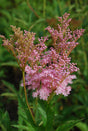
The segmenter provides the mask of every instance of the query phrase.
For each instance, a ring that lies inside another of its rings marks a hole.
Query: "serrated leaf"
[[[25,119],[25,124],[27,125],[20,125],[22,124],[16,125],[11,125],[14,127],[18,128],[19,130],[32,131],[36,131],[32,125],[26,120]]]
[[[22,99],[21,101],[19,96],[18,99],[18,124],[21,125],[23,124],[24,119],[28,119],[27,118],[25,111],[25,106],[22,101]],[[20,128],[19,131],[22,131]]]
[[[25,99],[21,98],[18,93],[18,122],[20,125],[23,124],[24,121],[26,120],[32,124],[34,123],[32,119],[31,115],[28,109],[27,105],[25,101]]]
[[[28,129],[31,129],[31,131],[36,131],[32,125],[26,120],[25,121],[26,125],[30,128]]]
[[[58,131],[70,131],[70,129],[71,129],[80,121],[78,120],[71,120],[64,123],[65,124],[59,125],[59,127],[55,130]]]
[[[25,130],[26,131],[30,131],[28,127],[23,125],[11,125],[16,128]]]

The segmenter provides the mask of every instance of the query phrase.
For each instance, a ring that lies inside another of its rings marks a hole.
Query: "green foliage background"
[[[49,25],[55,28],[56,28],[57,20],[58,16],[61,16],[66,12],[70,13],[70,18],[71,16],[72,20],[70,27],[73,31],[77,28],[81,28],[85,29],[85,31],[84,35],[80,38],[79,42],[80,44],[75,48],[71,54],[72,60],[74,63],[75,61],[80,69],[77,73],[76,72],[77,77],[72,86],[73,88],[70,95],[68,97],[58,96],[53,99],[53,104],[57,99],[56,106],[51,107],[56,111],[56,117],[54,120],[53,125],[55,130],[58,131],[67,131],[66,130],[64,130],[64,126],[66,121],[72,120],[71,123],[70,124],[66,124],[71,126],[72,122],[76,125],[71,129],[67,127],[67,130],[68,131],[77,131],[75,130],[84,131],[88,131],[88,59],[87,61],[88,55],[88,1],[86,0],[32,0],[0,0],[0,34],[4,35],[8,38],[10,37],[9,36],[12,32],[10,26],[10,25],[14,25],[21,28],[23,30],[27,30],[32,31],[36,33],[36,41],[34,42],[37,42],[37,38],[46,35],[46,31],[43,29]],[[22,116],[22,107],[21,109],[22,104],[18,101],[18,97],[24,97],[24,93],[22,87],[21,89],[20,84],[21,76],[22,78],[21,72],[15,60],[12,55],[8,53],[6,49],[2,46],[2,42],[0,38],[0,129],[3,131],[15,131],[19,129],[19,131],[34,130],[32,126],[27,123],[28,119],[25,113],[27,112],[24,112],[24,120],[22,120],[21,117],[18,117],[19,112]],[[14,125],[18,123],[18,124],[22,124],[25,126],[18,127]],[[79,119],[82,121],[77,124],[75,123],[77,122],[73,120],[77,120]],[[41,107],[39,110],[41,115],[42,114]],[[46,121],[46,117],[43,117],[44,121]],[[50,47],[50,43],[46,46]],[[58,127],[58,125],[62,125],[62,127]],[[32,98],[30,98],[30,101],[32,101]],[[41,127],[40,131],[43,129]]]

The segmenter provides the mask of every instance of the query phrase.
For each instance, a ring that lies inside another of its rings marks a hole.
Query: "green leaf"
[[[35,22],[30,26],[29,31],[33,30],[31,29],[33,28],[38,24],[42,22],[45,22],[45,19],[43,18],[41,19],[36,20],[36,22]]]
[[[71,129],[80,121],[78,120],[71,120],[64,123],[65,124],[59,125],[59,127],[55,130],[58,131],[70,131],[70,129]]]
[[[83,75],[84,74],[86,77],[87,75],[88,65],[87,60],[87,56],[86,52],[79,50],[78,49],[78,53],[82,55],[84,62],[84,66],[85,64],[84,69]]]
[[[17,97],[17,95],[13,93],[2,93],[1,96],[10,97],[14,99],[18,98]]]
[[[12,92],[16,94],[17,92],[13,84],[10,83],[6,81],[2,80],[3,84]]]
[[[40,105],[39,103],[38,105],[38,110],[41,115],[42,120],[43,122],[44,127],[45,126],[47,122],[47,116],[45,111]]]
[[[19,22],[23,24],[23,25],[28,26],[28,23],[25,21],[21,19],[15,18],[13,19],[17,22]]]
[[[19,67],[19,64],[18,66],[17,62],[12,61],[14,62],[11,61],[9,62],[1,63],[0,66],[8,66]]]
[[[80,122],[76,124],[76,128],[77,126],[80,130],[81,131],[88,131],[88,125],[87,127],[86,123]]]
[[[23,96],[24,97],[19,96],[19,93],[18,96],[18,123],[19,125],[23,125],[26,119],[29,123],[33,124],[34,123],[32,119],[31,115],[28,109],[27,105],[25,101],[25,97]]]
[[[30,130],[29,129],[27,126],[21,125],[13,125],[11,126],[15,127],[19,129],[22,129],[26,131],[32,131]]]
[[[9,12],[5,10],[1,10],[2,15],[3,15],[9,20],[11,20],[11,16]]]
[[[32,125],[26,120],[25,121],[26,124],[30,130],[31,131],[36,131]]]
[[[23,124],[24,119],[28,119],[27,118],[25,111],[25,106],[23,102],[22,101],[18,95],[18,123],[19,125],[23,125]],[[19,129],[19,131],[22,131],[22,129]]]
[[[47,104],[46,107],[47,118],[46,131],[48,131],[48,129],[51,131],[53,131],[53,126],[54,114],[53,110],[51,109],[52,105],[51,103]]]
[[[0,127],[2,130],[3,131],[7,131],[6,127],[0,122]]]
[[[28,126],[24,125],[26,126],[22,125],[12,125],[12,126],[17,128],[20,129],[27,131],[36,131],[29,122]]]
[[[0,118],[1,116],[0,121],[0,126],[2,130],[3,131],[10,131],[11,127],[10,129],[10,120],[8,112],[6,111],[4,114],[2,111],[2,116],[0,113]],[[1,110],[0,112],[1,114]]]

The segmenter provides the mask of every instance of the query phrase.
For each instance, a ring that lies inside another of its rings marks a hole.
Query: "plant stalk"
[[[35,124],[35,119],[32,111],[30,106],[28,102],[27,95],[27,93],[25,83],[25,73],[26,72],[22,71],[23,77],[23,83],[25,96],[26,102],[27,105],[32,118]]]

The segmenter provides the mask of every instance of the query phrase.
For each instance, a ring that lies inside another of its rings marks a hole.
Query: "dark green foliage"
[[[56,28],[57,20],[58,16],[62,16],[65,12],[67,12],[71,14],[72,21],[70,27],[73,31],[74,30],[78,28],[83,28],[85,29],[85,33],[79,41],[80,45],[79,45],[75,48],[71,54],[72,60],[72,61],[77,63],[77,66],[81,69],[76,73],[77,77],[72,86],[73,87],[71,93],[68,97],[59,96],[55,96],[52,100],[51,104],[51,108],[47,107],[45,102],[39,102],[37,105],[34,101],[29,92],[28,93],[29,101],[34,105],[30,104],[35,108],[33,108],[35,113],[36,125],[34,125],[29,112],[26,105],[25,100],[23,88],[20,85],[21,76],[21,72],[18,68],[18,66],[15,60],[12,55],[8,53],[6,49],[2,46],[2,42],[0,38],[0,130],[3,131],[76,131],[76,128],[80,130],[81,131],[88,131],[88,75],[88,0],[74,0],[76,1],[70,0],[34,0],[36,1],[30,0],[0,0],[0,34],[5,35],[8,39],[10,34],[12,34],[11,30],[10,25],[14,25],[18,27],[21,27],[22,30],[27,30],[31,31],[36,32],[36,36],[35,45],[37,42],[37,37],[40,37],[46,35],[46,31],[44,31],[44,27],[45,28],[49,25],[55,28]],[[16,107],[17,107],[18,111],[14,110],[16,116],[17,115],[18,115],[18,119],[17,119],[13,116],[15,120],[11,120],[11,111],[14,108],[11,108],[10,102],[11,100]],[[51,44],[50,40],[47,45],[50,49]],[[9,105],[11,109],[9,112],[8,108],[7,109],[8,105]],[[18,83],[15,82],[18,81]],[[14,81],[12,80],[15,79]]]
[[[58,131],[65,131],[63,130],[68,131],[71,129],[73,128],[71,127],[73,127],[80,121],[76,120],[70,120],[72,121],[68,121],[61,125],[55,130]]]
[[[0,109],[0,127],[1,131],[11,131],[9,130],[13,131],[17,131],[13,128],[12,129],[12,125],[11,127],[12,123],[10,120],[9,115],[7,111],[5,113],[4,111]],[[14,123],[15,123],[15,122],[14,121]]]

